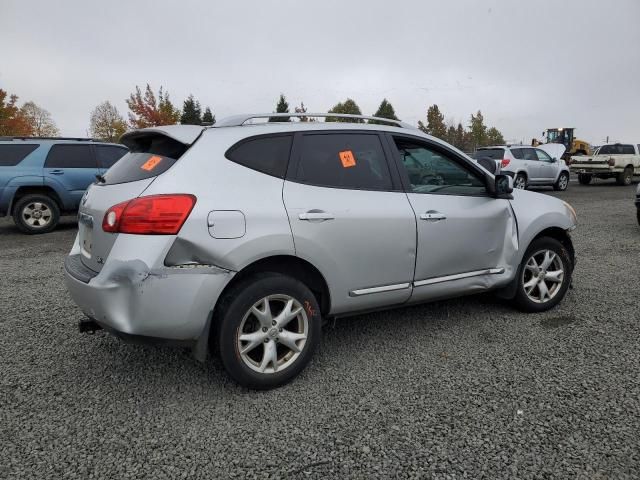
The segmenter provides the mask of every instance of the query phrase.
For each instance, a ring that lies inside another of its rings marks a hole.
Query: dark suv
[[[86,188],[96,180],[96,175],[102,175],[129,150],[121,145],[98,142],[90,139],[17,137],[0,137],[0,216],[12,215],[15,223],[21,231],[31,234],[48,232],[54,229],[58,222],[60,215],[76,212]]]

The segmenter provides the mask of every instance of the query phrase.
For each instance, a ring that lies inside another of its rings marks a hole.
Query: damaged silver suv
[[[65,263],[66,281],[70,294],[89,319],[81,322],[81,329],[105,329],[125,339],[170,341],[192,347],[197,359],[204,360],[209,349],[217,351],[230,376],[245,387],[262,389],[280,386],[295,377],[310,360],[320,339],[322,319],[494,290],[524,311],[539,312],[554,307],[567,293],[574,265],[574,251],[569,233],[577,224],[574,209],[556,198],[527,191],[513,191],[511,177],[494,173],[495,162],[481,165],[453,147],[400,122],[376,118],[377,124],[347,123],[343,120],[364,121],[370,117],[305,113],[305,117],[342,117],[343,122],[256,122],[277,116],[269,114],[230,117],[212,127],[172,126],[130,131],[121,140],[131,150],[89,189],[80,204],[78,237]]]

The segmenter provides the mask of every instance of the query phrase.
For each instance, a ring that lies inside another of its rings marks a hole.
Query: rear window
[[[103,145],[95,145],[96,153],[97,158],[99,167],[104,169],[108,169],[114,165],[122,156],[126,154],[128,150],[125,148],[113,146]]]
[[[605,145],[601,147],[597,153],[599,155],[612,155],[631,154],[635,154],[634,150],[633,145],[614,144],[616,145]]]
[[[45,162],[44,168],[96,168],[96,162],[93,154],[90,145],[86,144],[56,144],[51,147]]]
[[[130,152],[121,157],[103,176],[104,181],[98,184],[114,184],[132,182],[155,177],[167,171],[186,151],[188,147],[180,142],[159,134],[143,134],[138,137],[130,138],[127,144],[130,148]]]
[[[484,158],[497,159],[502,160],[504,155],[504,148],[496,148],[494,149],[479,149],[473,154],[473,158],[477,160],[478,159]]]
[[[292,135],[257,137],[242,141],[229,149],[225,155],[229,160],[252,169],[280,178],[284,178],[287,168],[291,147],[292,139]]]
[[[40,145],[34,144],[5,144],[0,146],[0,166],[14,166],[21,162],[27,156],[36,149]]]

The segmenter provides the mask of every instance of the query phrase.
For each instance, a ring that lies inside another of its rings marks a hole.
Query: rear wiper
[[[95,177],[97,179],[98,183],[106,183],[106,179],[100,174],[96,174]]]

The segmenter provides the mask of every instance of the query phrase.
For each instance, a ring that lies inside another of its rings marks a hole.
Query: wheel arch
[[[14,208],[20,199],[27,195],[36,194],[46,195],[52,199],[57,205],[59,210],[63,211],[63,204],[57,192],[52,187],[40,185],[38,186],[22,186],[18,187],[12,198],[8,211],[12,216]]]
[[[554,239],[560,242],[567,250],[571,256],[571,260],[574,265],[575,263],[575,250],[571,238],[569,234],[566,230],[559,227],[550,227],[543,230],[533,237],[529,245],[534,241],[540,238],[545,237],[549,237]]]

